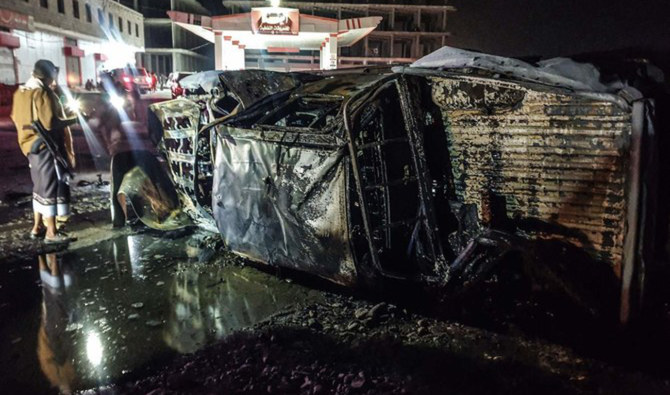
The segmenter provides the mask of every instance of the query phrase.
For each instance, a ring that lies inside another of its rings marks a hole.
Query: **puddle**
[[[252,268],[227,266],[217,261],[211,263],[201,262],[203,257],[212,255],[188,245],[189,236],[171,241],[147,235],[135,235],[103,242],[95,246],[60,255],[48,254],[30,260],[0,264],[0,352],[0,387],[17,389],[23,392],[68,391],[104,385],[123,375],[179,353],[191,353],[241,328],[248,327],[287,306],[319,298],[319,293],[295,284],[291,284]]]

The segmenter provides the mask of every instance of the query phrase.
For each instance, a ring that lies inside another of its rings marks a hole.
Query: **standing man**
[[[156,75],[155,72],[152,72],[151,75],[151,91],[154,92],[156,91],[157,85],[158,80]]]
[[[166,75],[162,73],[159,75],[159,79],[160,89],[163,90],[165,89],[165,84],[166,86],[167,77],[165,76]]]
[[[39,120],[61,149],[72,168],[75,164],[72,136],[68,126],[77,122],[77,116],[67,117],[58,97],[50,86],[57,81],[58,69],[50,60],[39,60],[35,64],[31,78],[14,93],[11,117],[16,127],[20,147],[24,155],[28,158],[33,186],[33,201],[34,223],[30,233],[31,238],[44,238],[45,244],[60,244],[69,242],[70,238],[58,232],[56,226],[56,216],[68,216],[70,212],[70,192],[67,180],[58,177],[64,173],[51,154],[35,130],[31,126],[32,122]],[[44,229],[43,218],[47,228]]]

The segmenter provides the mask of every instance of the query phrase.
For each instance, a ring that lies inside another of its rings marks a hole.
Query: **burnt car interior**
[[[331,123],[334,119],[339,109],[342,99],[335,97],[326,97],[318,96],[314,97],[304,96],[291,101],[274,112],[263,117],[257,121],[258,125],[315,129],[320,129]]]
[[[371,256],[369,252],[363,254],[371,259],[373,264],[378,265],[383,273],[393,276],[411,276],[419,274],[419,268],[428,266],[432,267],[436,261],[443,260],[440,251],[433,250],[429,240],[431,236],[426,230],[426,203],[421,198],[418,173],[399,95],[396,84],[391,81],[380,87],[364,105],[353,113],[353,130],[359,132],[353,138],[354,151],[352,158],[360,178],[360,192],[356,200],[361,200],[364,209],[362,214],[369,224],[359,224],[369,229],[371,251],[377,251],[377,257]]]
[[[649,118],[637,127],[632,121],[648,103],[623,91],[592,92],[466,66],[448,70],[410,68],[378,73],[343,73],[314,77],[272,74],[269,78],[255,71],[220,74],[222,84],[211,90],[206,106],[219,120],[204,124],[202,105],[176,105],[161,116],[170,168],[175,184],[209,222],[240,255],[272,265],[303,269],[341,283],[374,283],[379,277],[416,281],[463,290],[484,284],[483,280],[512,261],[537,281],[557,287],[585,309],[595,311],[598,299],[611,298],[620,286],[637,276],[635,248],[635,230],[637,204],[634,180],[637,132],[645,142],[652,124]],[[339,203],[347,218],[328,230],[324,201]],[[350,250],[333,258],[327,271],[316,267],[323,253],[336,251],[344,242]],[[355,266],[355,273],[341,268],[345,260]],[[255,228],[266,229],[266,235],[249,235]],[[259,211],[238,209],[234,205],[256,206]],[[268,91],[252,81],[266,79]],[[240,223],[222,225],[231,216]],[[314,222],[309,229],[301,224],[306,219]],[[625,289],[622,300],[637,290]],[[646,172],[655,165],[650,162],[641,171]],[[343,239],[331,240],[335,232]],[[218,154],[226,156],[220,164]]]

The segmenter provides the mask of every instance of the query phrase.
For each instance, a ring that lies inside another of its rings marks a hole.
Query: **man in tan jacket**
[[[51,86],[57,79],[59,69],[49,60],[38,60],[35,65],[31,78],[14,93],[11,117],[17,129],[19,145],[24,155],[28,158],[33,186],[33,200],[34,224],[30,234],[32,238],[43,237],[46,244],[65,243],[71,241],[66,235],[58,233],[56,227],[56,216],[66,216],[70,214],[70,190],[66,179],[58,176],[64,173],[63,169],[56,169],[60,166],[55,160],[31,124],[38,119],[66,156],[72,167],[75,165],[72,136],[68,126],[77,122],[77,116],[67,117],[58,96],[52,91]],[[43,228],[43,218],[47,228]]]

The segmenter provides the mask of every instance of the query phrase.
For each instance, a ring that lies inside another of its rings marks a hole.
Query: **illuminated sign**
[[[299,32],[299,10],[286,8],[272,7],[265,7],[261,8],[253,8],[251,11],[251,19],[252,31],[256,34],[283,35],[297,35]]]

